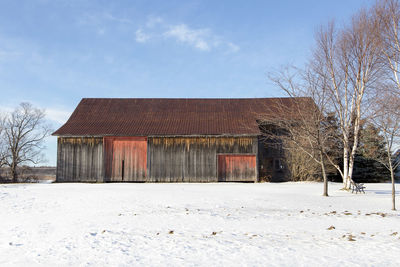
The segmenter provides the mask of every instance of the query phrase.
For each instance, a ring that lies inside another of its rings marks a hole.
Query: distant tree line
[[[44,139],[51,134],[51,127],[46,123],[44,110],[36,108],[29,103],[21,103],[17,108],[10,112],[5,112],[0,115],[0,168],[4,167],[8,167],[10,171],[11,181],[18,182],[18,170],[21,165],[34,165],[44,162],[44,157],[43,153],[44,145]]]
[[[328,176],[336,172],[343,184],[343,189],[349,190],[354,181],[378,181],[387,176],[392,180],[392,208],[395,209],[395,198],[394,173],[399,164],[393,159],[394,150],[399,143],[400,131],[400,4],[398,0],[378,0],[370,9],[362,9],[353,15],[348,23],[338,25],[333,21],[320,27],[315,33],[315,43],[312,53],[304,67],[290,66],[269,74],[270,80],[275,84],[288,96],[292,98],[295,108],[290,120],[282,121],[272,117],[263,119],[265,139],[279,138],[288,156],[288,167],[292,173],[301,172],[294,162],[312,162],[310,170],[319,173],[324,181],[324,195],[328,197]],[[294,109],[282,104],[277,111],[289,113]],[[301,175],[315,176],[313,173],[303,173]]]

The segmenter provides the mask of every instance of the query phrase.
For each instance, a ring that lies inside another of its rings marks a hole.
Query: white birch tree
[[[362,10],[353,16],[350,24],[341,28],[336,29],[334,23],[330,23],[327,27],[323,28],[317,33],[316,38],[317,43],[312,60],[313,72],[315,75],[320,76],[329,81],[321,91],[326,91],[329,99],[328,104],[330,108],[337,115],[343,150],[343,166],[334,165],[342,177],[344,189],[349,189],[353,173],[355,156],[358,148],[359,136],[361,121],[366,114],[366,110],[364,108],[367,103],[369,93],[373,91],[377,85],[382,72],[382,65],[380,56],[379,41],[375,32],[378,28],[377,21],[370,11]]]

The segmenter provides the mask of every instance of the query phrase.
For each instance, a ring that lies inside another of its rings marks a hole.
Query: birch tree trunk
[[[391,177],[392,189],[392,210],[396,210],[395,196],[396,192],[395,187],[395,178],[393,168],[394,167],[390,166]]]
[[[328,181],[325,166],[325,162],[323,153],[320,150],[320,163],[322,172],[324,187],[323,192],[323,196],[329,197],[328,196]]]
[[[347,187],[349,172],[349,161],[348,157],[349,153],[346,145],[344,146],[343,159],[343,178],[342,176],[343,182],[343,188],[346,189]]]

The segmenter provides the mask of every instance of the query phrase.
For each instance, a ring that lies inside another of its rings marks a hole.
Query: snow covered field
[[[93,265],[100,266],[247,266],[400,266],[400,212],[391,211],[390,184],[367,184],[366,195],[357,195],[340,191],[341,184],[330,184],[330,198],[321,197],[322,185],[318,183],[244,184],[21,184],[0,185],[0,266],[64,266],[68,265],[79,266]]]

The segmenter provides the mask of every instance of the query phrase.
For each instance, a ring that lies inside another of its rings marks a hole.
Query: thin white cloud
[[[72,113],[71,111],[64,110],[60,109],[50,108],[46,108],[45,111],[46,114],[46,118],[52,121],[56,122],[60,124],[64,124],[68,119]]]
[[[227,43],[228,48],[229,46],[230,52],[233,52],[234,53],[239,51],[240,49],[240,47],[239,46],[234,44],[230,42]]]
[[[16,51],[2,50],[0,48],[0,61],[3,60],[7,60],[14,59],[22,55],[22,53]]]
[[[105,29],[104,28],[100,28],[97,30],[97,34],[100,35],[104,35],[105,33]]]
[[[159,24],[163,23],[163,19],[161,17],[155,16],[151,16],[149,17],[148,18],[146,23],[146,27],[151,28],[152,28]]]
[[[33,106],[36,108],[43,109],[45,112],[45,119],[55,122],[59,124],[64,124],[72,114],[72,111],[59,108],[45,108],[42,106],[37,105],[33,103]],[[10,113],[14,111],[18,106],[17,104],[14,106],[9,106],[3,105],[0,110],[0,114],[5,113]]]
[[[109,20],[121,23],[130,24],[134,23],[133,22],[132,20],[125,18],[123,18],[115,16],[110,13],[104,13],[104,18]]]
[[[115,62],[115,58],[112,56],[104,56],[104,61],[108,64],[113,64]]]
[[[120,17],[112,14],[108,12],[101,12],[99,13],[86,13],[78,17],[76,21],[78,25],[92,28],[98,36],[103,36],[107,34],[113,32],[113,29],[118,26],[123,25],[126,27],[130,27],[135,23],[131,19],[124,17]]]
[[[170,40],[174,40],[179,43],[187,45],[197,50],[201,51],[222,50],[226,53],[235,53],[241,50],[239,46],[214,33],[211,29],[205,28],[193,28],[187,24],[183,23],[177,24],[172,24],[167,22],[161,17],[151,15],[153,16],[148,16],[146,22],[138,27],[134,32],[134,40],[138,43],[143,44],[147,43],[151,40],[153,41],[163,39]],[[134,25],[134,21],[128,18],[114,15],[113,13],[105,12],[96,14],[87,14],[81,17],[79,21],[80,24],[92,25],[97,27],[96,33],[101,36],[106,34],[108,27],[114,27],[109,24],[119,25],[124,24],[129,26],[124,28],[126,31],[131,29],[130,25]]]
[[[135,33],[135,40],[139,43],[147,43],[150,39],[154,40],[159,39],[167,39],[174,40],[180,43],[188,45],[200,51],[210,51],[214,49],[223,49],[229,53],[234,53],[239,51],[240,47],[233,43],[225,40],[221,37],[215,34],[209,28],[192,28],[188,25],[183,23],[179,24],[168,24],[163,18],[155,16],[150,16],[144,25],[138,28]]]
[[[140,43],[144,43],[148,41],[150,39],[150,35],[143,32],[143,31],[140,27],[137,31],[136,29],[135,36],[135,38],[136,42]]]
[[[133,21],[127,18],[121,17],[119,17],[107,12],[101,12],[103,13],[89,14],[85,14],[77,19],[79,24],[88,25],[102,25],[108,22],[112,22],[126,24],[133,24]]]
[[[186,43],[200,50],[205,51],[210,51],[210,35],[208,29],[190,29],[187,25],[183,24],[178,25],[173,25],[168,27],[170,28],[165,32],[164,31],[164,36],[174,38],[179,42]]]

